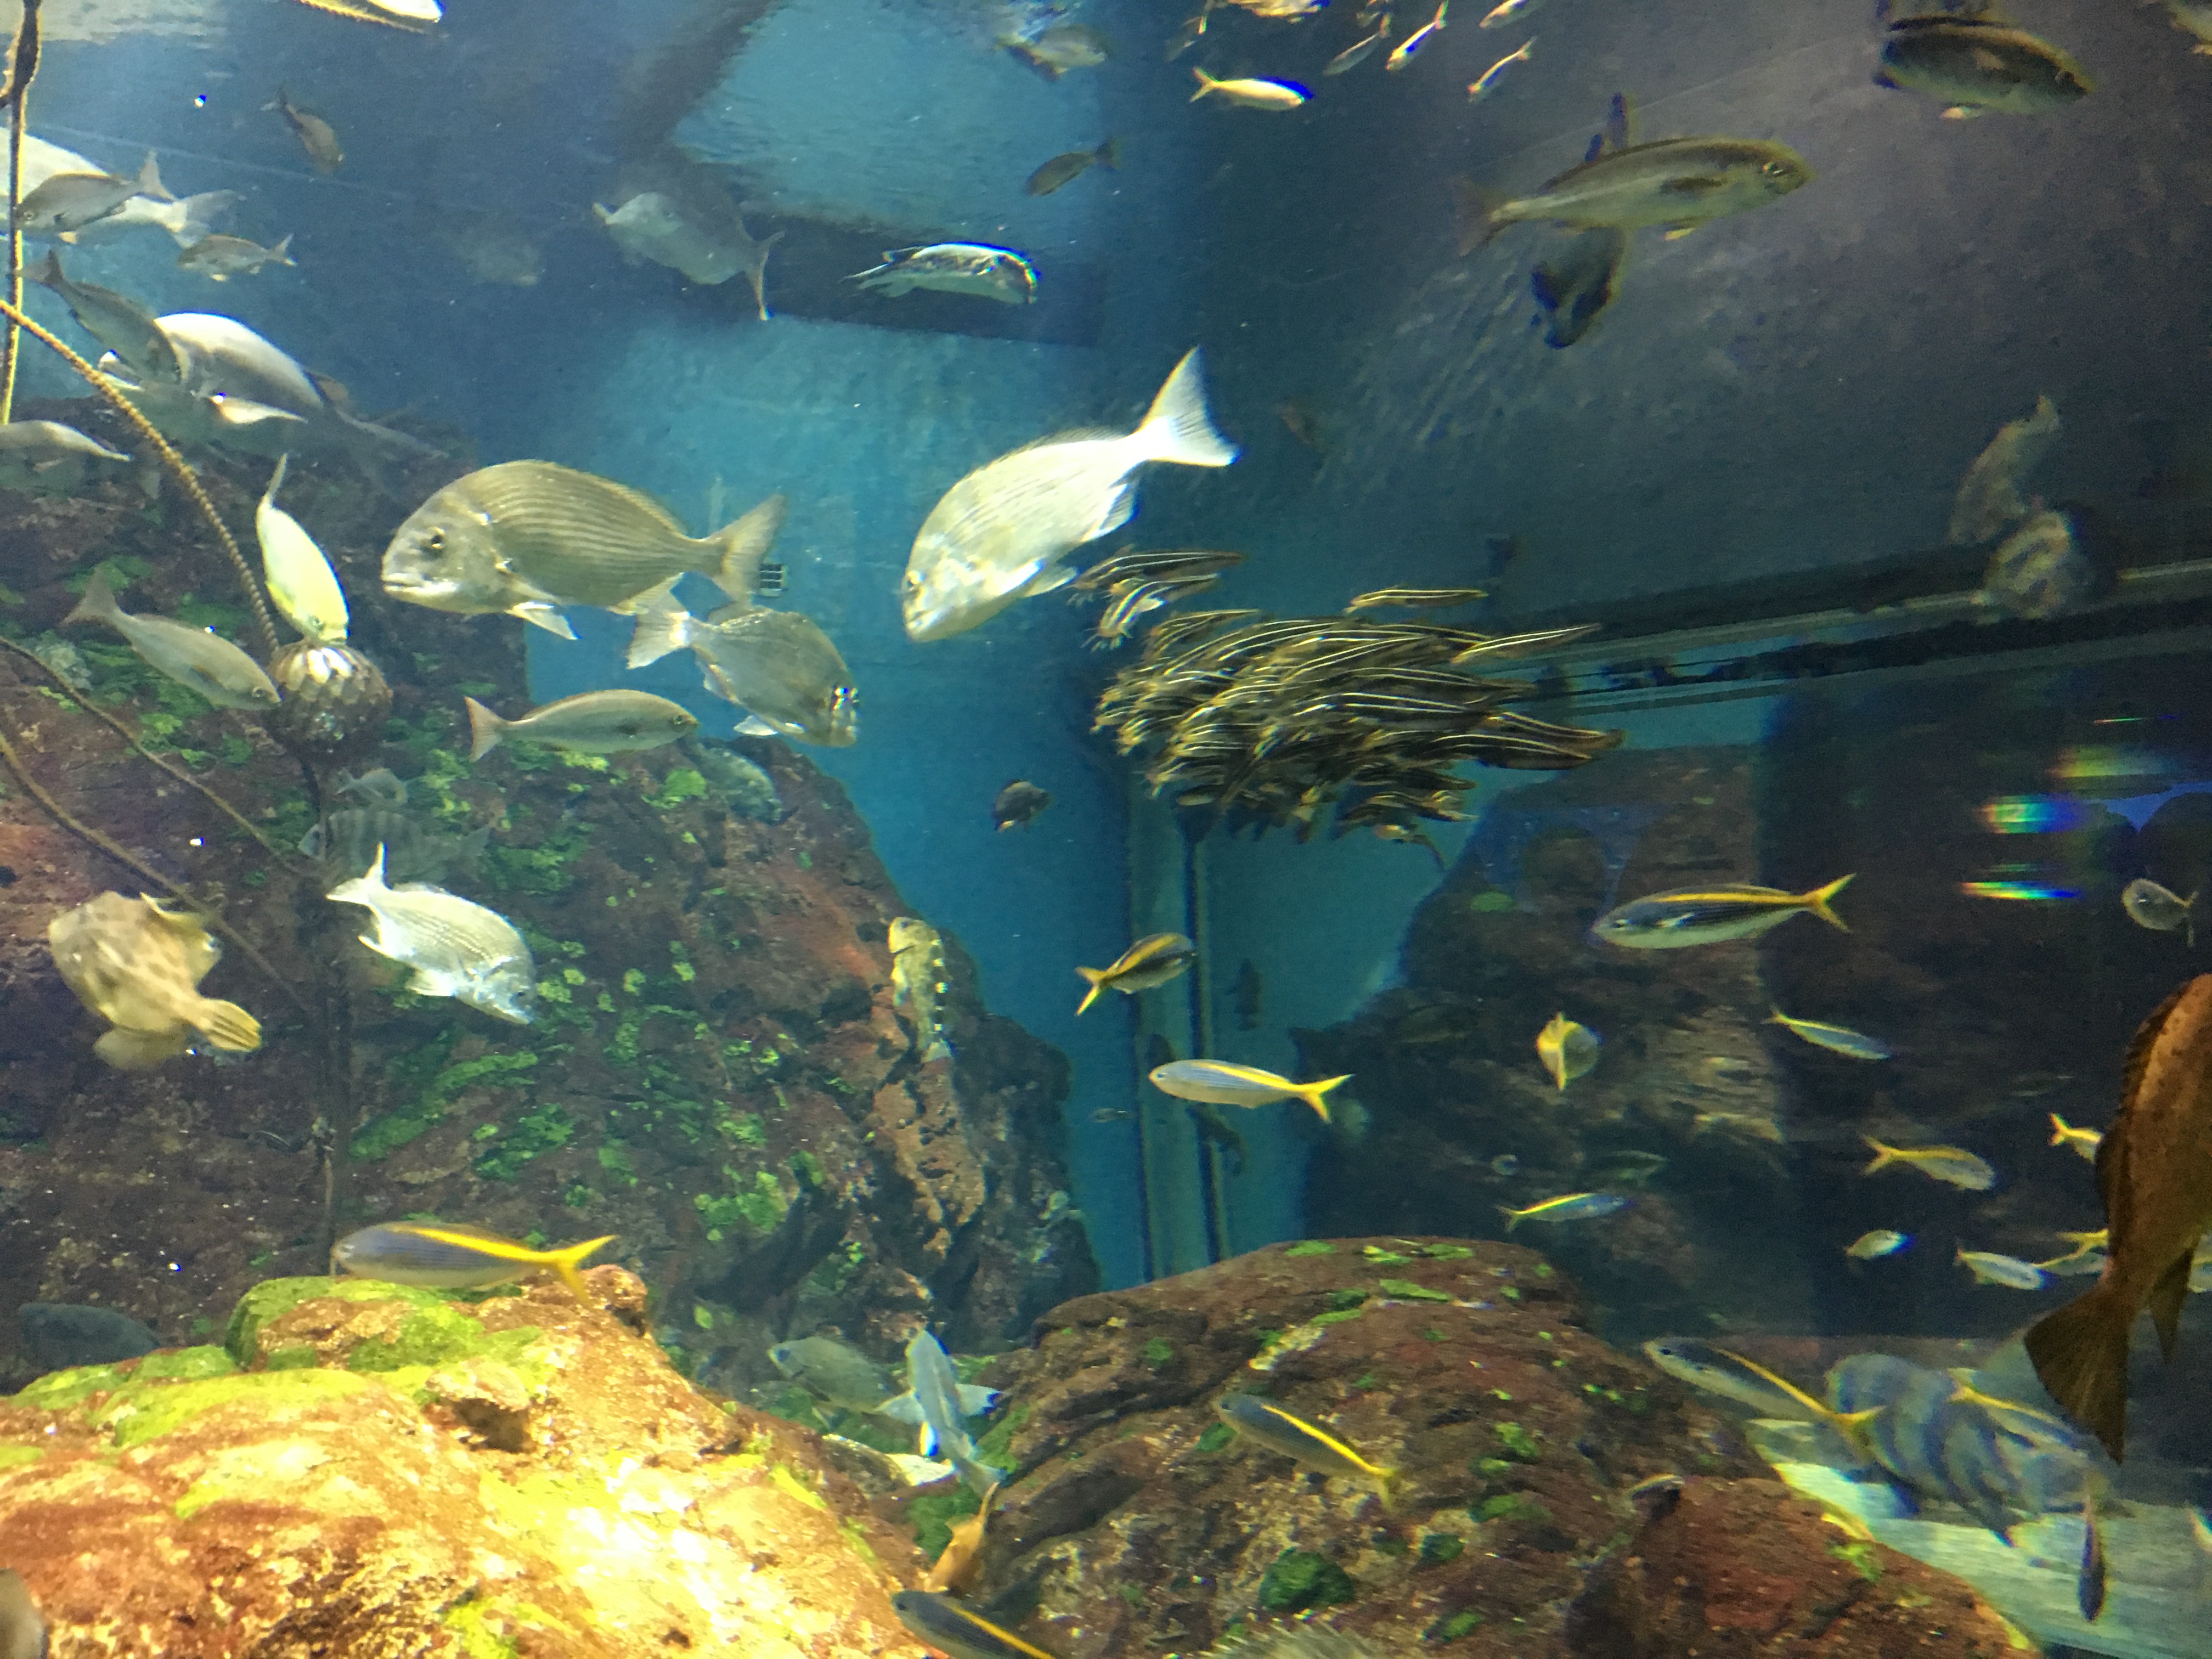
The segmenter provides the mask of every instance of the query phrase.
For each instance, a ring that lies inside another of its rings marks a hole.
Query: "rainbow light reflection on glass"
[[[2157,751],[2138,746],[2112,744],[2073,745],[2060,750],[2049,775],[2056,781],[2073,782],[2121,777],[2154,777],[2165,775],[2175,769],[2172,760]]]
[[[2007,878],[1961,882],[1960,891],[1969,896],[2015,902],[2049,902],[2075,900],[2082,896],[2080,890],[2060,887],[2042,882]]]
[[[1984,803],[1977,811],[1984,827],[1999,835],[2057,833],[2080,828],[2092,817],[2090,805],[2073,797],[2053,795],[2018,795],[1996,798]]]

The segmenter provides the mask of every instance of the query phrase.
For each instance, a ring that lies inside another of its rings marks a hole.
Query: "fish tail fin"
[[[1330,1122],[1329,1109],[1323,1096],[1348,1080],[1352,1074],[1344,1074],[1334,1078],[1297,1085],[1294,1091],[1297,1097],[1316,1111],[1324,1124]]]
[[[362,875],[347,879],[326,892],[325,898],[336,902],[348,902],[368,904],[376,894],[387,890],[385,877],[386,861],[385,845],[380,841],[374,863]]]
[[[1215,429],[1206,410],[1200,350],[1194,347],[1182,359],[1158,393],[1136,436],[1146,459],[1186,465],[1215,467],[1230,465],[1237,457],[1238,450]]]
[[[1520,1212],[1508,1206],[1496,1206],[1502,1216],[1505,1218],[1506,1225],[1505,1230],[1509,1236],[1514,1231],[1522,1217]]]
[[[544,1262],[580,1299],[587,1299],[588,1292],[578,1270],[581,1262],[593,1253],[615,1241],[618,1235],[608,1235],[548,1253]]]
[[[261,1027],[253,1016],[234,1002],[205,999],[191,1021],[219,1048],[233,1052],[250,1052],[261,1047]]]
[[[1105,988],[1107,981],[1107,970],[1079,967],[1075,971],[1087,981],[1088,988],[1075,1012],[1079,1016],[1086,1012]]]
[[[932,1036],[923,1051],[921,1062],[926,1065],[936,1061],[951,1061],[953,1058],[953,1051],[943,1036],[939,1034]]]
[[[781,493],[769,496],[709,538],[716,546],[716,564],[705,573],[737,604],[749,604],[758,586],[761,562],[781,529],[787,509],[787,499]]]
[[[1837,879],[1803,896],[1802,901],[1808,913],[1843,931],[1850,931],[1848,925],[1830,908],[1830,901],[1855,878],[1855,872]]]
[[[1192,96],[1190,101],[1194,102],[1200,100],[1222,83],[1213,77],[1209,76],[1203,70],[1194,67],[1193,72],[1200,88]]]
[[[510,723],[472,696],[465,698],[471,728],[471,745],[470,759],[472,763],[481,758],[501,743],[504,731]]]
[[[56,249],[49,246],[40,264],[25,268],[24,275],[27,279],[58,292],[66,282]]]
[[[2054,1112],[2048,1115],[2053,1127],[2053,1133],[2048,1145],[2054,1147],[2067,1145],[2070,1127],[2060,1115]]]
[[[1454,177],[1453,185],[1455,246],[1458,257],[1465,258],[1487,244],[1506,222],[1498,216],[1506,203],[1502,194],[1484,188],[1463,177]]]
[[[290,257],[289,251],[294,235],[289,232],[276,245],[268,250],[270,261],[289,266],[296,266],[296,262]]]
[[[2116,1462],[2124,1456],[2128,1352],[2132,1310],[2101,1283],[2075,1300],[2039,1321],[2025,1333],[2025,1347],[2044,1387],[2071,1419],[2096,1436]]]
[[[1120,154],[1117,137],[1109,137],[1092,152],[1094,163],[1109,170],[1117,170]]]
[[[195,194],[180,199],[166,228],[179,246],[189,246],[212,234],[215,222],[240,199],[237,191],[218,191]],[[289,235],[280,246],[289,246]]]
[[[1899,1149],[1887,1146],[1869,1136],[1862,1135],[1861,1139],[1875,1154],[1875,1158],[1862,1170],[1863,1175],[1875,1173],[1900,1160],[1902,1155]]]
[[[626,656],[626,665],[632,669],[641,668],[693,643],[692,627],[696,619],[673,599],[673,579],[635,602],[637,617]]]
[[[175,199],[162,183],[155,153],[149,150],[137,178],[137,194],[164,202],[170,202]]]
[[[116,624],[123,617],[104,572],[95,568],[79,602],[63,620],[63,626],[89,621]]]
[[[1404,1471],[1395,1466],[1380,1468],[1376,1472],[1375,1478],[1382,1506],[1386,1514],[1395,1510],[1398,1495],[1398,1486]]]

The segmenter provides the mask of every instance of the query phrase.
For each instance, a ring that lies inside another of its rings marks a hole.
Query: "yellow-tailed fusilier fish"
[[[2197,894],[2185,900],[2159,884],[2143,878],[2130,881],[2122,893],[2122,906],[2131,921],[2151,931],[2185,931],[2186,942],[2193,947],[2193,906]]]
[[[941,937],[934,927],[919,918],[897,917],[890,923],[888,941],[892,957],[893,1006],[904,1009],[915,1031],[915,1047],[923,1064],[952,1059],[952,1050],[945,1035],[940,1003],[948,988]]]
[[[1845,1249],[1844,1254],[1852,1259],[1864,1261],[1880,1259],[1897,1253],[1910,1245],[1911,1236],[1893,1229],[1877,1229],[1863,1234]]]
[[[1820,1423],[1832,1423],[1838,1416],[1827,1405],[1776,1373],[1728,1349],[1693,1338],[1662,1338],[1645,1341],[1643,1352],[1662,1371],[1693,1387],[1743,1404],[1762,1417]]]
[[[782,525],[784,497],[774,495],[706,538],[692,539],[659,501],[611,480],[548,462],[528,460],[501,464],[470,473],[438,490],[402,524],[383,556],[383,584],[392,596],[428,608],[461,614],[510,613],[569,640],[575,637],[560,607],[579,604],[632,615],[655,603],[686,572],[708,574],[740,604],[758,587],[760,561]]]
[[[279,112],[317,170],[325,174],[336,172],[343,163],[343,149],[331,124],[319,115],[294,106],[286,91],[280,87],[275,99],[263,109]]]
[[[1590,1072],[1599,1061],[1601,1038],[1585,1027],[1569,1019],[1561,1012],[1546,1025],[1536,1038],[1534,1047],[1540,1060],[1563,1093],[1570,1081]]]
[[[280,612],[307,640],[319,645],[343,641],[346,638],[350,618],[343,589],[323,552],[298,521],[275,503],[285,475],[289,457],[280,456],[256,512],[256,527],[270,598]]]
[[[2028,1291],[2041,1289],[2046,1282],[2044,1269],[2011,1255],[1984,1251],[1966,1252],[1960,1247],[1954,1247],[1954,1262],[1968,1267],[1977,1283]]]
[[[1533,37],[1514,52],[1498,60],[1467,88],[1469,103],[1480,101],[1494,92],[1512,64],[1531,61],[1534,41]]]
[[[245,238],[210,234],[189,246],[178,256],[177,266],[220,282],[234,276],[252,275],[271,264],[296,267],[296,262],[289,255],[292,238],[289,234],[273,246],[264,246]]]
[[[1385,65],[1386,71],[1395,73],[1404,69],[1441,33],[1446,26],[1449,0],[1440,0],[1437,9],[1429,21],[1418,29],[1390,53]]]
[[[2103,1137],[2101,1132],[2070,1125],[2063,1117],[2055,1112],[2049,1115],[2053,1129],[2050,1146],[2069,1147],[2087,1161],[2094,1164]]]
[[[1200,88],[1189,101],[1195,102],[1212,95],[1227,103],[1249,108],[1283,111],[1298,108],[1310,100],[1310,92],[1295,82],[1267,78],[1245,78],[1216,79],[1201,70],[1193,69]]]
[[[1019,599],[1057,589],[1077,574],[1064,561],[1073,550],[1127,523],[1134,510],[1136,471],[1154,462],[1217,468],[1232,463],[1239,452],[1216,432],[1206,413],[1200,353],[1194,348],[1177,363],[1138,429],[1123,436],[1079,432],[1046,439],[1000,457],[964,477],[935,505],[918,532],[902,580],[901,597],[906,631],[915,641],[934,641],[973,629]]]
[[[1150,1081],[1164,1092],[1179,1098],[1206,1103],[1256,1108],[1293,1097],[1314,1109],[1325,1124],[1330,1118],[1326,1093],[1350,1079],[1350,1073],[1313,1082],[1298,1083],[1259,1067],[1218,1060],[1191,1060],[1174,1061],[1154,1067],[1149,1073]]]
[[[203,1035],[216,1048],[246,1053],[260,1047],[260,1027],[252,1015],[236,1004],[204,997],[197,987],[219,958],[220,950],[204,923],[192,916],[165,911],[151,898],[134,899],[107,891],[51,921],[47,938],[59,975],[84,1006],[112,1027],[94,1043],[94,1054],[118,1069],[139,1071],[184,1053]]]
[[[94,572],[80,602],[64,619],[64,626],[90,620],[103,623],[118,631],[149,665],[222,707],[261,710],[276,706],[281,698],[265,672],[240,647],[205,629],[197,629],[162,617],[122,612],[103,574]]]
[[[1506,1231],[1510,1235],[1522,1221],[1561,1222],[1610,1216],[1628,1206],[1629,1199],[1620,1194],[1600,1192],[1589,1192],[1558,1196],[1518,1210],[1507,1206],[1497,1206],[1506,1219]]]
[[[1778,1008],[1771,1011],[1768,1023],[1778,1024],[1809,1043],[1851,1058],[1865,1060],[1878,1060],[1891,1058],[1894,1051],[1879,1040],[1840,1025],[1789,1017]]]
[[[472,739],[470,760],[478,760],[505,740],[518,739],[580,753],[606,755],[651,749],[672,742],[698,728],[697,717],[668,699],[635,690],[614,689],[580,694],[534,708],[519,719],[504,719],[472,697],[465,698]]]
[[[1233,1429],[1266,1449],[1323,1474],[1369,1480],[1374,1483],[1388,1508],[1401,1470],[1377,1466],[1330,1434],[1277,1405],[1249,1394],[1232,1393],[1215,1401],[1216,1413]]]
[[[981,244],[941,243],[884,252],[883,264],[851,276],[864,289],[896,298],[917,289],[981,297],[1010,304],[1024,305],[1034,302],[1039,288],[1036,270],[1025,257],[1011,249]]]
[[[468,1225],[424,1219],[383,1224],[356,1231],[338,1242],[331,1254],[332,1267],[354,1276],[428,1288],[478,1288],[505,1283],[543,1271],[553,1272],[580,1298],[587,1294],[578,1268],[584,1260],[617,1238],[608,1235],[556,1250],[544,1250]]]
[[[1986,1161],[1966,1149],[1946,1146],[1904,1149],[1886,1145],[1869,1136],[1860,1137],[1876,1155],[1861,1173],[1869,1175],[1894,1165],[1914,1168],[1936,1180],[1972,1191],[1988,1191],[1996,1185],[1996,1173]]]
[[[1897,19],[1891,23],[1875,81],[1878,85],[1923,93],[1946,105],[1944,118],[1961,120],[1990,112],[2029,114],[2063,109],[2088,94],[2093,84],[2069,55],[2035,35],[1990,17],[1936,14]]]
[[[2021,491],[2028,475],[2039,465],[2063,432],[2059,414],[2049,396],[2040,396],[2029,416],[2005,422],[1960,478],[1947,532],[1947,545],[1968,545],[1990,539],[2030,514],[2030,505]]]
[[[1373,54],[1388,39],[1391,24],[1390,14],[1386,11],[1382,14],[1375,32],[1334,56],[1322,71],[1325,77],[1345,74]]]
[[[1500,27],[1516,21],[1538,8],[1544,0],[1503,0],[1480,21],[1478,27],[1484,29]]]
[[[1848,932],[1847,925],[1830,908],[1830,901],[1855,877],[1847,875],[1802,895],[1746,884],[1668,890],[1621,905],[1601,918],[1591,929],[1594,937],[1619,947],[1641,949],[1680,948],[1755,937],[1803,912]]]
[[[1493,198],[1462,179],[1458,185],[1461,250],[1470,252],[1508,224],[1540,220],[1582,228],[1666,226],[1671,237],[1683,234],[1711,221],[1764,206],[1803,186],[1814,175],[1796,152],[1778,143],[1714,136],[1669,138],[1608,149],[1557,175],[1525,198]]]
[[[359,904],[372,912],[375,931],[360,937],[371,950],[413,969],[408,988],[419,995],[453,998],[514,1023],[527,1024],[532,1019],[536,987],[532,954],[520,933],[498,913],[433,886],[409,884],[395,889],[385,884],[385,849],[381,847],[366,875],[340,883],[325,896],[333,902]]]
[[[1190,939],[1178,933],[1164,933],[1144,937],[1129,946],[1113,963],[1102,970],[1079,967],[1075,970],[1089,987],[1076,1012],[1079,1017],[1104,989],[1112,988],[1130,995],[1169,982],[1188,970],[1196,958],[1195,946]]]
[[[1058,1659],[1055,1656],[988,1620],[952,1596],[926,1590],[901,1590],[891,1596],[892,1609],[902,1625],[919,1640],[951,1659]]]
[[[142,194],[164,202],[174,199],[161,183],[155,155],[149,151],[138,174],[131,179],[102,173],[58,173],[49,176],[20,201],[15,212],[15,223],[26,235],[56,236],[73,232],[116,212],[126,200]]]

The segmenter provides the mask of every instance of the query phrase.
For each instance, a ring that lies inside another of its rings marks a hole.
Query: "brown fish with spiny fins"
[[[2025,1344],[2044,1387],[2075,1420],[2096,1435],[2117,1462],[2124,1453],[2129,1340],[2136,1316],[2148,1305],[2166,1358],[2172,1359],[2195,1249],[2212,1225],[2212,974],[2194,978],[2167,1000],[2140,1028],[2129,1051],[2118,1116],[2100,1146],[2096,1168],[2111,1239],[2107,1262],[2092,1290],[2029,1328]]]

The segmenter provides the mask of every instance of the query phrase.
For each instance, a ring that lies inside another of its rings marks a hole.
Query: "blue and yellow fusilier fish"
[[[1729,884],[1666,891],[1620,905],[1600,919],[1591,929],[1594,937],[1617,946],[1637,949],[1674,949],[1755,937],[1801,913],[1810,914],[1845,932],[1849,927],[1830,908],[1829,902],[1855,876],[1849,874],[1802,895],[1763,886]]]
[[[1323,1474],[1364,1479],[1375,1482],[1386,1509],[1389,1506],[1400,1469],[1376,1466],[1334,1437],[1272,1402],[1248,1394],[1232,1393],[1214,1402],[1218,1415],[1235,1430],[1270,1450]]]
[[[1767,1023],[1778,1024],[1809,1043],[1851,1058],[1864,1060],[1878,1060],[1891,1058],[1894,1051],[1881,1041],[1845,1027],[1824,1022],[1792,1018],[1774,1008]]]
[[[903,1590],[891,1596],[892,1611],[917,1639],[953,1659],[1058,1659],[1048,1650],[1027,1642],[945,1595],[920,1590]]]
[[[1172,1097],[1204,1103],[1255,1108],[1296,1097],[1313,1109],[1325,1124],[1331,1120],[1325,1094],[1350,1079],[1351,1073],[1311,1082],[1299,1083],[1260,1067],[1214,1060],[1192,1060],[1170,1062],[1155,1067],[1147,1075],[1154,1085]]]
[[[1188,938],[1176,933],[1164,933],[1147,936],[1133,943],[1111,965],[1101,970],[1080,966],[1075,970],[1089,986],[1075,1012],[1080,1016],[1105,989],[1110,988],[1129,995],[1162,985],[1185,973],[1196,959],[1196,947]]]
[[[1518,1210],[1499,1206],[1500,1213],[1505,1216],[1509,1235],[1522,1220],[1564,1221],[1598,1218],[1615,1213],[1628,1206],[1630,1199],[1620,1194],[1597,1191],[1558,1196]]]
[[[587,1292],[577,1268],[584,1260],[617,1238],[612,1234],[550,1251],[533,1249],[520,1242],[464,1224],[422,1221],[383,1224],[361,1230],[339,1241],[331,1254],[333,1271],[387,1282],[433,1288],[480,1288],[507,1282],[541,1271],[552,1271],[580,1298]]]

